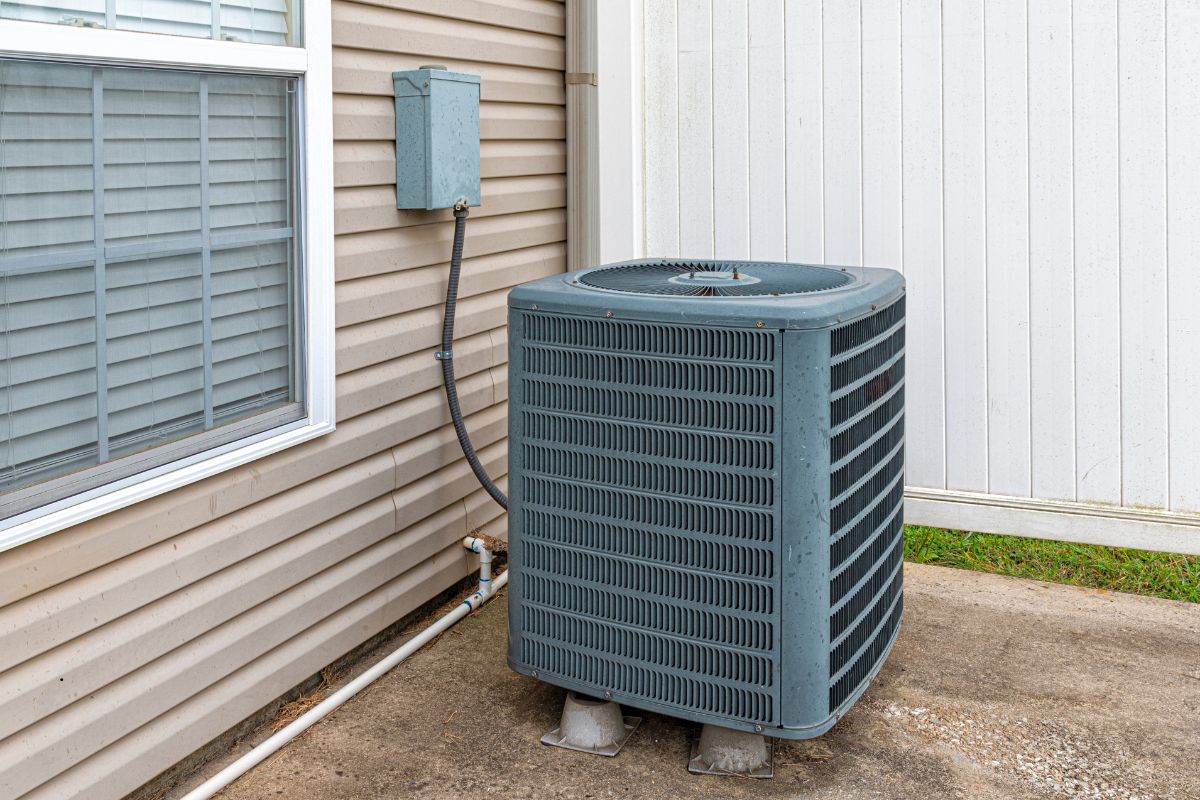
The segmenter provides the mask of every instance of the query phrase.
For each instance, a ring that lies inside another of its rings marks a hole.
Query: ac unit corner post
[[[509,664],[517,671],[566,688],[685,719],[784,738],[808,738],[825,732],[852,706],[878,671],[896,637],[902,608],[903,500],[903,282],[889,270],[840,271],[794,265],[663,261],[614,265],[535,281],[510,294],[510,551]],[[635,285],[652,291],[622,291],[620,268],[631,270]],[[816,271],[797,285],[785,267]]]
[[[782,395],[789,400],[783,411],[784,434],[781,438],[780,471],[781,502],[780,572],[779,679],[782,695],[793,699],[782,706],[779,728],[820,734],[829,715],[823,699],[813,687],[824,683],[828,649],[828,628],[823,617],[812,610],[828,606],[829,420],[829,365],[828,330],[782,331]]]

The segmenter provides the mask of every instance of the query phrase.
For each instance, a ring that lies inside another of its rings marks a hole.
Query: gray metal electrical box
[[[423,67],[419,69],[393,72],[396,118],[396,177],[397,207],[401,209],[439,209],[452,207],[462,199],[472,206],[480,205],[480,164],[479,121],[480,78],[476,75],[452,72],[440,67]]]

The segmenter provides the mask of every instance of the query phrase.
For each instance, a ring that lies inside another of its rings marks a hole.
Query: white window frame
[[[335,371],[332,100],[330,0],[298,0],[303,3],[304,47],[244,43],[161,34],[63,26],[38,22],[0,20],[0,57],[19,57],[96,65],[159,67],[301,77],[304,151],[300,181],[305,204],[302,309],[305,334],[305,418],[107,484],[0,521],[0,552],[250,462],[335,430]]]

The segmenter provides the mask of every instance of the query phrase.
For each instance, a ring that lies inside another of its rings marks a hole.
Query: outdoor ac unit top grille
[[[902,613],[903,557],[903,491],[904,433],[903,402],[904,307],[902,298],[881,311],[831,332],[831,422],[829,636],[829,712],[833,712],[865,682],[886,652]]]
[[[795,295],[826,291],[847,285],[855,279],[846,272],[826,267],[783,263],[695,260],[657,260],[626,263],[585,272],[578,280],[582,285],[626,293],[689,297],[730,297]]]
[[[778,332],[704,328],[574,318],[545,314],[522,314],[520,459],[521,661],[539,673],[667,707],[770,724],[778,720],[776,546],[778,521],[777,370]]]

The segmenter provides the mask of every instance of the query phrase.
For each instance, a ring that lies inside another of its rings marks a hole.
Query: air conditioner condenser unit
[[[642,260],[594,268],[531,282],[512,291],[509,301],[510,547],[509,666],[523,674],[592,696],[698,722],[785,738],[820,736],[848,711],[880,668],[898,634],[903,608],[904,284],[896,271],[757,262]]]

